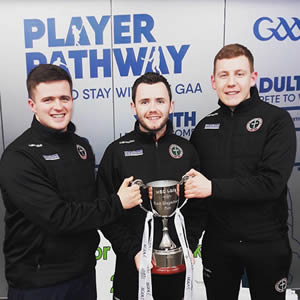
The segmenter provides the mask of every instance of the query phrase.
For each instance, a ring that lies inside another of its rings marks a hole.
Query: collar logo
[[[171,144],[169,147],[169,153],[171,156],[172,157],[176,159],[180,159],[183,155],[183,151],[181,147],[175,144]]]
[[[278,281],[275,285],[275,290],[280,293],[283,293],[287,288],[287,283],[288,285],[287,278],[282,278],[282,279]]]
[[[77,144],[76,147],[78,153],[82,160],[83,158],[83,160],[87,159],[87,152],[84,147],[81,147],[83,146]]]
[[[254,132],[260,129],[263,123],[263,119],[261,118],[255,118],[251,120],[247,123],[246,127],[249,132]]]

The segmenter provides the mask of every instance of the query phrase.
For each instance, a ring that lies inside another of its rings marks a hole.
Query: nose
[[[62,110],[63,109],[63,105],[61,101],[59,100],[61,99],[55,99],[54,104],[54,109],[58,110]]]
[[[156,111],[157,109],[156,105],[156,101],[151,101],[149,106],[149,110],[152,111]]]
[[[230,86],[235,86],[236,83],[235,76],[231,75],[229,76],[228,77],[227,85]]]

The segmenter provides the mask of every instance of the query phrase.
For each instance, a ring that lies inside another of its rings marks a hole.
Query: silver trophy
[[[171,238],[168,231],[168,219],[174,215],[179,203],[179,191],[180,185],[188,179],[188,176],[184,176],[180,182],[173,180],[162,180],[154,181],[144,184],[139,178],[132,183],[137,184],[141,187],[149,189],[149,197],[152,211],[154,216],[162,218],[163,229],[162,230],[162,239],[159,245],[158,249],[153,249],[154,265],[152,269],[152,273],[165,275],[168,274],[173,274],[185,271],[185,266],[182,248],[174,243]],[[140,205],[143,210],[147,211],[147,209]]]

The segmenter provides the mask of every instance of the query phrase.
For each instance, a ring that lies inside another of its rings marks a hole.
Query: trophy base
[[[165,275],[169,275],[184,272],[186,269],[184,261],[183,254],[181,247],[173,249],[158,250],[156,249],[153,250],[153,256],[155,264],[154,265],[151,271],[154,274]]]

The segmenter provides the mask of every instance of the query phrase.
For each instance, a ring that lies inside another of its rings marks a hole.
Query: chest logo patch
[[[263,123],[263,119],[261,118],[255,118],[251,120],[247,123],[246,127],[249,132],[254,132],[260,129]]]
[[[287,289],[287,285],[288,283],[287,278],[282,278],[282,279],[278,281],[275,285],[275,289],[277,292],[282,293]]]
[[[172,157],[176,159],[180,159],[183,155],[183,151],[181,147],[175,144],[171,144],[169,147],[169,153],[171,156]]]
[[[136,156],[142,156],[143,154],[143,149],[139,149],[141,150],[126,151],[124,151],[124,153],[125,157]]]
[[[81,147],[83,146],[77,144],[76,147],[78,153],[82,160],[83,158],[83,160],[87,159],[87,152],[84,147]]]

